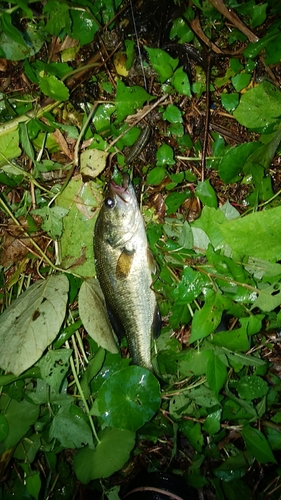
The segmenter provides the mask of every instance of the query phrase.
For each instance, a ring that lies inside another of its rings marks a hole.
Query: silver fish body
[[[151,339],[153,333],[157,334],[160,329],[160,318],[155,295],[151,287],[152,283],[152,264],[150,251],[148,245],[144,222],[141,214],[133,187],[124,175],[122,187],[111,181],[108,192],[101,209],[95,226],[94,237],[94,248],[96,272],[106,301],[110,319],[115,330],[122,329],[127,339],[129,350],[133,363],[152,370],[151,357]]]

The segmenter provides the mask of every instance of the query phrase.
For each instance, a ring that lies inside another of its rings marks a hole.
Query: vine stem
[[[81,386],[78,377],[74,364],[73,358],[71,355],[70,360],[70,362],[71,368],[75,382],[77,386],[78,391],[86,410],[87,415],[89,419],[92,430],[95,437],[99,445],[101,442],[97,434],[94,424],[93,420],[91,417],[89,407],[88,405]],[[68,341],[65,342],[66,347],[70,349],[70,345]]]

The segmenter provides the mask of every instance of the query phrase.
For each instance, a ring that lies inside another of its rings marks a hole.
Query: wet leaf
[[[159,383],[153,374],[144,368],[137,366],[131,366],[113,374],[101,387],[96,400],[99,416],[104,424],[120,429],[124,429],[134,431],[138,429],[151,419],[160,406],[161,400]]]
[[[175,163],[173,150],[170,146],[166,144],[162,144],[158,150],[156,155],[157,159],[157,166],[159,167],[163,167],[167,165],[174,165]]]
[[[43,352],[48,346],[54,340],[58,333],[65,316],[69,285],[68,278],[64,275],[52,275],[44,281],[39,281],[32,285],[9,306],[0,317],[0,341],[1,345],[0,358],[0,366],[4,369],[12,372],[16,375],[20,375],[24,371],[34,364],[41,356]]]
[[[216,411],[208,414],[206,418],[205,422],[203,426],[203,430],[209,434],[211,436],[215,434],[220,430],[220,426],[221,416],[222,410],[220,409]]]
[[[253,399],[260,398],[266,395],[268,391],[268,385],[265,380],[260,377],[256,375],[254,376],[245,376],[240,379],[235,385],[236,388],[240,397],[244,399],[252,400]]]
[[[107,428],[101,432],[100,441],[94,450],[88,447],[80,450],[76,453],[74,460],[74,469],[78,478],[82,483],[86,484],[91,480],[108,477],[121,468],[128,460],[135,443],[135,434],[127,430],[116,429],[112,428]]]

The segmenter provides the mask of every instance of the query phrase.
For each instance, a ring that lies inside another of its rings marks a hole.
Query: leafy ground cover
[[[195,0],[189,3],[157,0],[135,4],[113,0],[24,2],[0,2],[0,69],[1,73],[0,128],[1,238],[0,395],[0,499],[98,498],[118,499],[132,478],[140,471],[168,471],[180,475],[200,499],[279,499],[281,490],[280,373],[281,284],[280,73],[281,44],[279,6],[273,1],[228,2]],[[163,329],[153,348],[159,378],[142,368],[130,365],[125,339],[117,346],[106,316],[104,304],[95,276],[92,239],[95,221],[107,180],[112,176],[118,181],[121,171],[132,171],[140,195],[149,241],[158,267],[154,283],[163,320]]]

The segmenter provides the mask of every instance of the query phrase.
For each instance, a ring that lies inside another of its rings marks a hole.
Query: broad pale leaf
[[[79,292],[78,302],[79,310],[79,314],[83,324],[88,333],[95,341],[100,346],[113,353],[117,353],[118,351],[117,345],[114,338],[114,334],[109,320],[108,318],[103,295],[97,280],[92,278],[83,282]]]
[[[87,180],[96,178],[105,168],[106,166],[106,161],[109,153],[95,149],[87,149],[81,153],[80,160],[80,169],[83,179]]]
[[[41,356],[43,352],[57,336],[65,316],[69,285],[68,278],[64,275],[51,276],[43,281],[39,281],[31,286],[8,307],[0,317],[0,365],[2,369],[12,372],[17,376],[33,365]]]
[[[222,233],[226,241],[232,249],[240,254],[272,261],[277,262],[281,257],[280,231],[281,229],[281,207],[278,207],[253,213],[241,218],[225,222],[220,227]]]

